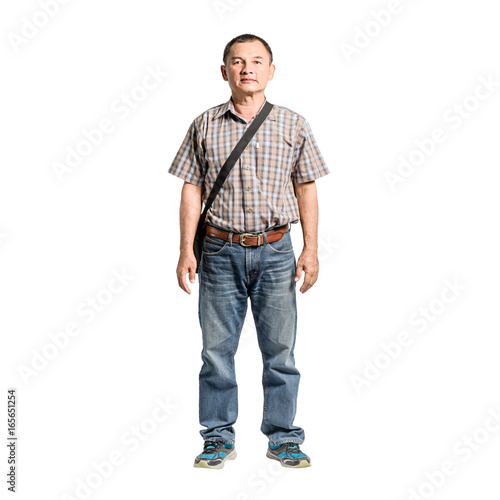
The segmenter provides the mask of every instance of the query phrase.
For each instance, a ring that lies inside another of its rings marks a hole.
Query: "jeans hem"
[[[272,446],[280,446],[286,443],[293,443],[301,445],[304,441],[300,439],[294,438],[287,438],[289,439],[284,438],[277,441],[269,441],[269,444]]]
[[[224,439],[214,438],[207,438],[203,441],[219,442],[223,444],[230,444],[234,445],[235,444],[235,440],[230,441],[222,440]]]

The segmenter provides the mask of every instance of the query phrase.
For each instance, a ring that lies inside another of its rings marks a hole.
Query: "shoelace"
[[[294,453],[299,453],[301,452],[299,446],[300,445],[288,443],[287,446],[286,451],[287,455],[293,458],[293,455],[291,455],[292,451]]]
[[[203,452],[214,452],[216,451],[218,446],[218,442],[206,441],[204,444],[204,448]]]

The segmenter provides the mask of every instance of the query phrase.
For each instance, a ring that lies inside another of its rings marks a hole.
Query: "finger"
[[[184,286],[183,288],[186,293],[191,294],[191,291],[187,283],[187,278],[185,282],[184,281]]]
[[[182,281],[183,282],[183,286],[182,287],[185,292],[189,294],[191,294],[191,291],[188,285],[187,280],[187,276],[188,275],[184,274],[184,277]]]
[[[182,270],[182,271],[178,273],[177,278],[178,276],[178,283],[181,289],[185,291],[186,293],[190,294],[191,292],[187,283],[186,274],[186,270]]]
[[[310,289],[315,283],[317,281],[317,277],[318,277],[317,273],[314,274],[308,273],[306,271],[304,281],[301,287],[300,292],[304,293]]]
[[[295,282],[299,281],[301,279],[303,268],[302,264],[299,263],[297,266],[295,276]]]
[[[304,278],[303,282],[299,291],[302,293],[303,293],[308,289],[309,275],[307,271],[306,270],[304,274]]]
[[[195,282],[195,278],[196,270],[192,267],[190,267],[189,270],[189,279],[191,283],[193,283]]]

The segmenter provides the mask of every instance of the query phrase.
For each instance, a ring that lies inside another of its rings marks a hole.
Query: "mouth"
[[[240,82],[243,83],[249,83],[256,82],[256,80],[250,79],[241,79]]]

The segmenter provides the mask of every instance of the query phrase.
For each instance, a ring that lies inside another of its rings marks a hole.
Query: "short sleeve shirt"
[[[299,210],[293,182],[302,183],[315,180],[330,172],[317,145],[308,122],[299,114],[285,107],[275,105],[238,160],[224,183],[207,215],[207,223],[234,232],[257,232],[299,221]],[[200,115],[191,123],[183,142],[169,169],[170,173],[192,184],[204,187],[202,200],[204,204],[221,168],[250,123],[236,112],[231,98],[228,102],[211,108]]]

